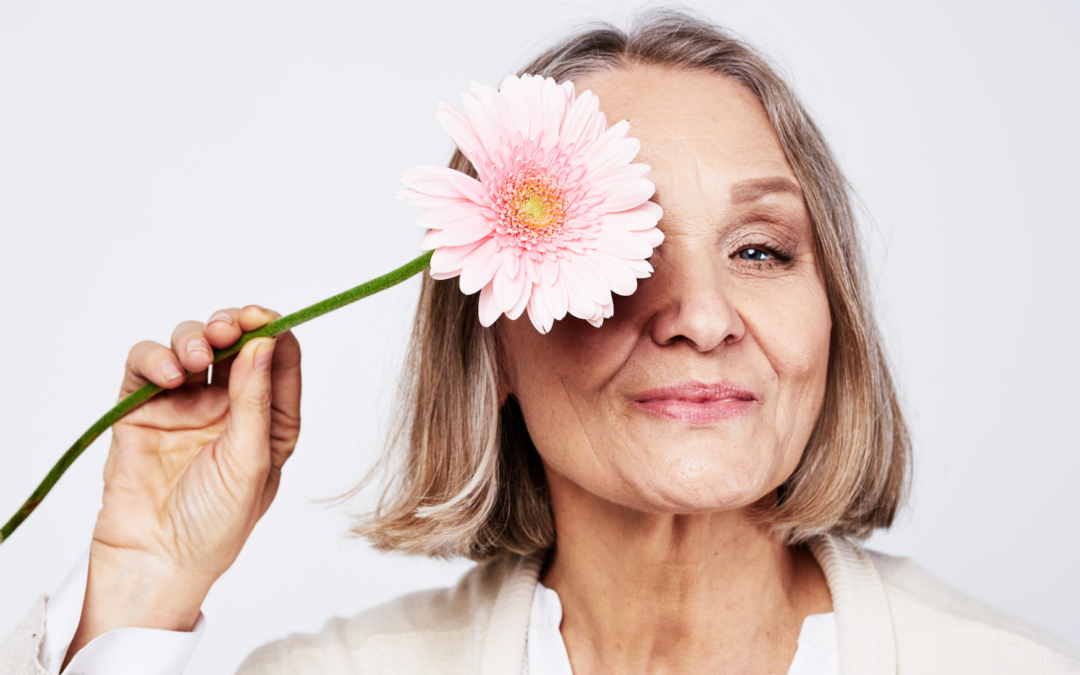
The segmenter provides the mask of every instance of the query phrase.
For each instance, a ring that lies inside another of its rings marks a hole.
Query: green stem
[[[263,337],[273,337],[315,318],[401,283],[429,267],[432,253],[428,252],[395,270],[351,289],[286,316],[281,317],[254,331],[243,334],[235,344],[223,349],[214,349],[214,364],[237,353],[250,340]],[[64,454],[21,507],[0,530],[0,543],[6,541],[25,519],[33,512],[72,463],[107,429],[124,416],[161,391],[162,387],[152,383],[147,383],[121,401],[90,427]]]

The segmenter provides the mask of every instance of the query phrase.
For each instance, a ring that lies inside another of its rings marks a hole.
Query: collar
[[[897,671],[897,652],[891,612],[883,583],[872,561],[860,546],[843,537],[828,535],[809,541],[809,547],[824,573],[829,587],[836,616],[840,659],[840,675],[895,675]]]
[[[883,583],[872,561],[861,547],[845,538],[828,535],[809,541],[809,548],[824,572],[830,591],[837,623],[841,675],[895,675],[897,671],[896,645],[891,613]],[[545,551],[540,551],[526,556],[515,556],[509,560],[509,568],[493,604],[484,638],[480,648],[480,675],[501,675],[521,673],[526,655],[526,641],[532,601]]]

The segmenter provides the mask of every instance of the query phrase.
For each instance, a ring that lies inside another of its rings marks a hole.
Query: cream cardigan
[[[845,539],[826,536],[810,546],[824,572],[831,592],[838,629],[841,675],[1080,674],[1080,653],[1071,646],[949,588],[909,560],[870,552]],[[453,588],[409,594],[349,619],[332,618],[317,635],[293,635],[259,648],[242,663],[238,675],[335,675],[440,673],[445,674],[516,675],[522,671],[529,616],[541,558],[537,555],[504,557],[475,567]],[[36,658],[44,630],[45,604],[43,596],[0,650],[0,675],[45,675]]]

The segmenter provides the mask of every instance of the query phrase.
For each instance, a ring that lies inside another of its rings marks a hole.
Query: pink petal
[[[649,243],[635,233],[614,229],[605,229],[596,239],[597,248],[602,252],[622,258],[643,260],[651,256],[653,251]]]
[[[568,310],[571,315],[584,319],[593,315],[595,304],[592,300],[584,281],[577,275],[577,270],[564,259],[561,277],[565,278],[568,297]]]
[[[440,124],[447,132],[458,148],[474,163],[479,159],[486,157],[484,147],[474,130],[468,118],[462,115],[451,106],[443,101],[439,101],[436,116]]]
[[[520,268],[520,258],[519,251],[512,247],[504,247],[501,252],[503,259],[503,268],[506,272],[508,277],[512,279],[518,277],[518,272]],[[520,275],[523,277],[526,275]]]
[[[613,292],[620,295],[629,296],[637,290],[637,277],[623,259],[597,251],[588,257],[604,276]]]
[[[479,209],[476,204],[468,200],[457,199],[446,204],[429,209],[418,216],[416,220],[417,224],[423,227],[433,229],[442,229],[461,219],[470,218],[480,215]]]
[[[431,264],[432,271],[441,275],[448,274],[455,276],[459,274],[466,259],[482,242],[475,242],[467,245],[436,248],[432,257]]]
[[[631,231],[638,231],[653,228],[662,216],[663,212],[661,207],[650,201],[642,204],[630,210],[605,214],[601,219],[602,227]]]
[[[430,250],[437,249],[443,245],[442,230],[430,230],[423,236],[421,243],[421,250],[425,251]]]
[[[488,327],[495,323],[501,312],[495,301],[492,285],[493,284],[489,283],[481,289],[478,303],[479,305],[479,317],[481,325]]]
[[[548,285],[554,284],[558,276],[559,266],[556,260],[545,256],[542,262],[541,268],[543,281]]]
[[[510,310],[505,313],[512,320],[518,319],[525,310],[528,303],[535,288],[532,284],[523,273],[519,278],[524,280],[523,283],[524,285],[517,304]]]
[[[595,316],[588,319],[588,322],[593,326],[598,328],[602,326],[604,318],[610,318],[613,314],[613,304],[609,304],[600,309]]]
[[[559,140],[559,131],[568,103],[565,90],[559,87],[552,78],[547,78],[544,82],[542,91],[544,110],[543,108],[542,129],[546,146]]]
[[[418,192],[408,188],[398,192],[394,197],[409,204],[425,208],[433,208],[460,201],[460,197],[439,197]]]
[[[604,168],[600,165],[594,165],[593,160],[599,154],[606,153],[614,146],[626,138],[629,131],[629,122],[624,120],[611,127],[606,127],[606,118],[604,118],[604,130],[594,142],[581,154],[580,161],[591,167]],[[599,124],[594,120],[594,132],[599,128]],[[603,113],[598,113],[597,119],[601,117]]]
[[[509,276],[504,265],[495,274],[493,280],[493,286],[496,302],[501,311],[510,312],[518,305],[527,282],[525,275],[518,275],[516,279]]]
[[[524,270],[531,282],[535,284],[540,283],[541,279],[539,269],[539,261],[533,260],[531,256],[527,257],[524,254],[521,258],[521,262],[524,268]]]
[[[489,219],[479,213],[467,218],[459,219],[442,230],[442,246],[455,246],[467,244],[490,236],[493,232],[493,224]]]
[[[610,145],[595,153],[584,161],[590,172],[599,172],[616,167],[629,165],[637,155],[640,149],[640,142],[637,138],[628,137]]]
[[[658,228],[654,227],[646,230],[639,231],[636,234],[646,241],[649,245],[655,249],[664,241],[664,233]]]
[[[457,189],[451,184],[448,176],[440,176],[430,175],[415,179],[410,186],[415,191],[439,197],[447,197],[462,198]]]
[[[539,285],[536,290],[543,293],[545,304],[551,312],[555,319],[561,319],[565,317],[568,309],[568,291],[565,277],[560,276],[553,285]]]
[[[592,127],[591,123],[599,108],[599,99],[590,90],[586,90],[576,99],[563,122],[560,132],[561,141],[565,145],[571,145],[582,148],[593,139],[587,136]]]
[[[650,174],[651,169],[650,165],[641,163],[635,163],[631,164],[614,165],[599,171],[589,173],[589,180],[592,185],[602,185],[615,182],[637,178],[645,178]]]
[[[635,274],[637,278],[641,279],[650,277],[654,270],[651,264],[646,260],[636,260],[628,259],[624,261],[627,265]]]
[[[656,190],[653,183],[646,179],[635,179],[618,183],[610,194],[596,207],[608,212],[616,212],[625,211],[639,206],[650,199]]]
[[[464,294],[469,295],[478,291],[490,282],[501,263],[501,257],[498,253],[496,242],[492,239],[487,239],[470,254],[463,264],[459,284],[461,290]]]
[[[502,130],[498,122],[498,116],[488,108],[486,102],[474,93],[470,92],[463,95],[463,102],[467,116],[480,141],[485,153],[490,154],[502,146]]]
[[[541,334],[545,334],[549,332],[553,324],[554,320],[535,291],[531,295],[527,307],[529,317],[534,326]]]
[[[417,180],[426,179],[445,178],[452,173],[460,173],[446,166],[426,165],[419,165],[403,171],[400,175],[401,182],[407,187],[415,189],[414,184]]]
[[[589,256],[574,256],[573,263],[581,278],[585,283],[590,293],[591,298],[599,305],[607,304],[612,302],[611,292],[606,278],[592,263]]]
[[[514,75],[508,75],[503,81],[500,87],[500,92],[505,101],[511,117],[511,128],[521,131],[527,141],[529,137],[530,122],[529,99],[525,91],[525,86],[521,80]]]
[[[488,192],[481,182],[464,173],[456,172],[456,175],[453,174],[449,176],[449,180],[452,186],[465,198],[480,206],[486,207],[490,206],[490,197]],[[478,170],[478,175],[482,175]]]
[[[542,88],[537,80],[543,81],[539,78],[530,76],[528,79],[527,86],[524,87],[528,103],[528,109],[530,121],[527,129],[527,133],[524,133],[528,140],[534,140],[541,132],[543,128],[543,119],[544,113]]]

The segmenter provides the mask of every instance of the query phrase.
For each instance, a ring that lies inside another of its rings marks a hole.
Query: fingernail
[[[272,359],[275,343],[274,339],[268,338],[259,341],[254,358],[254,366],[257,371],[262,372],[266,372],[270,367]]]
[[[171,360],[166,360],[162,362],[161,367],[162,372],[167,382],[171,382],[177,378],[183,376],[183,371]]]
[[[201,340],[192,340],[188,346],[187,355],[191,356],[196,353],[201,351],[209,355],[210,353],[208,344]]]
[[[233,323],[233,319],[231,315],[227,313],[218,313],[213,316],[209,319],[208,324],[217,321],[222,321],[230,325],[234,324]]]

